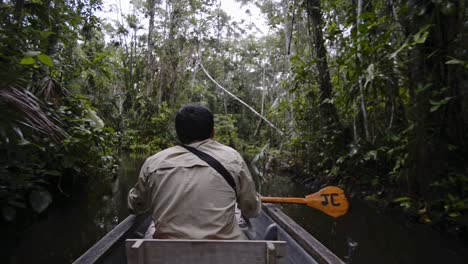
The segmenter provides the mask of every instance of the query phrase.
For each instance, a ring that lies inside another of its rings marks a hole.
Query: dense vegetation
[[[327,184],[340,184],[359,196],[383,204],[398,204],[425,223],[435,223],[458,228],[466,223],[468,204],[468,102],[466,94],[468,75],[468,14],[465,0],[376,0],[241,1],[258,7],[267,18],[269,30],[260,34],[254,23],[233,21],[220,7],[220,1],[134,1],[129,15],[121,15],[111,21],[96,17],[96,11],[102,8],[100,1],[49,0],[45,1],[0,1],[0,110],[0,149],[4,158],[0,161],[0,204],[4,221],[14,221],[19,214],[41,213],[57,198],[69,195],[75,187],[91,178],[100,180],[113,179],[119,151],[134,153],[153,153],[176,143],[172,121],[177,108],[188,102],[203,102],[216,113],[217,139],[242,151],[262,178],[267,177],[268,170],[288,169],[296,172],[297,178],[315,189]]]

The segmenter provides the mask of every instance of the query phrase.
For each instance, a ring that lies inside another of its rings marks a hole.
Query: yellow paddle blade
[[[313,194],[308,195],[305,197],[306,203],[309,207],[312,207],[318,209],[326,214],[336,218],[346,214],[349,208],[349,204],[343,190],[341,188],[334,186],[328,186]]]

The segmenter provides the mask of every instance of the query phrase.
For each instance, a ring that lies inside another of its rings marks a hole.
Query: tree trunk
[[[262,92],[261,107],[261,111],[260,113],[263,117],[264,113],[265,97],[266,86],[265,81],[265,64],[263,68],[262,85]],[[263,120],[260,117],[254,133],[255,138],[256,137],[259,135],[261,126]]]
[[[366,106],[364,90],[363,79],[363,74],[360,74],[358,78],[358,83],[360,95],[360,103],[361,111],[363,119],[363,124],[366,140],[370,143],[371,139],[368,126],[368,116]],[[357,60],[357,67],[358,69],[362,69],[363,60],[362,57],[361,50],[361,46],[359,43],[359,38],[360,34],[359,31],[359,27],[362,21],[361,22],[361,17],[363,6],[363,0],[358,0],[357,8],[356,13],[356,33],[358,42],[357,49],[358,47]]]
[[[427,7],[426,13],[421,18],[414,18],[409,27],[410,32],[416,32],[428,25],[432,25],[429,30],[429,34],[424,43],[417,46],[412,53],[413,63],[408,66],[411,70],[410,77],[411,89],[416,92],[412,93],[412,99],[415,103],[413,114],[414,130],[409,151],[411,164],[410,171],[411,178],[410,182],[413,192],[428,199],[432,198],[431,185],[434,181],[447,177],[450,173],[464,168],[456,168],[462,164],[466,164],[466,144],[464,138],[466,131],[464,127],[463,102],[465,95],[460,91],[464,81],[462,65],[453,65],[445,63],[453,58],[459,58],[458,50],[463,48],[463,40],[461,34],[463,30],[463,17],[461,20],[459,14],[465,14],[464,1],[458,1],[455,9],[460,13],[452,14],[444,14],[436,3],[424,3]],[[434,108],[434,102],[442,102],[448,100],[437,108]],[[430,87],[423,90],[417,88],[426,87]],[[413,8],[422,8],[422,6],[416,6]]]
[[[316,76],[320,89],[320,103],[321,125],[328,127],[332,125],[336,127],[341,127],[338,117],[336,108],[332,100],[332,86],[328,67],[327,56],[327,52],[322,30],[322,18],[320,4],[318,0],[308,0],[306,6],[309,21],[311,24],[313,38],[313,42],[311,45],[317,58],[317,65],[318,75]]]
[[[154,72],[155,68],[153,64],[155,60],[153,52],[154,47],[153,42],[154,18],[155,16],[155,0],[148,0],[148,9],[149,21],[148,28],[147,47],[147,51],[146,58],[147,62],[146,67],[146,94],[147,98],[150,98],[152,92],[154,80]]]
[[[292,15],[291,22],[288,21],[289,13],[289,1],[285,0],[283,0],[281,3],[283,10],[283,30],[285,38],[285,56],[288,58],[286,66],[286,71],[290,71],[290,67],[289,58],[291,57],[292,51],[292,35],[294,30],[295,16],[295,7],[296,1],[293,1],[293,6],[294,4]]]

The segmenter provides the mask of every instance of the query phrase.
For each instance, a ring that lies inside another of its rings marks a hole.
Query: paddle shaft
[[[302,198],[288,197],[261,197],[261,201],[267,203],[283,203],[302,204],[307,204],[307,203],[306,199]]]

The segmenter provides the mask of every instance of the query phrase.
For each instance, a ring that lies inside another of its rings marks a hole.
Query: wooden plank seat
[[[180,263],[187,264],[215,264],[219,263],[228,264],[283,264],[287,263],[287,246],[285,241],[276,241],[222,240],[169,240],[147,239],[127,239],[126,244],[127,264],[151,264],[155,263],[162,264],[176,264]]]

